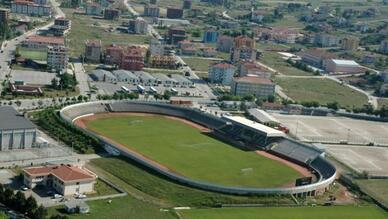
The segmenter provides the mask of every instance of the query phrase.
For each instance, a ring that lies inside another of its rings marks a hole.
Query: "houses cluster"
[[[86,15],[95,16],[100,16],[105,19],[108,20],[115,20],[119,18],[121,13],[121,12],[118,8],[114,8],[112,7],[113,1],[105,0],[97,2],[90,2],[86,4],[85,9],[85,13]]]
[[[11,3],[11,11],[12,13],[28,15],[29,16],[51,16],[52,10],[49,4],[48,0],[16,0]]]

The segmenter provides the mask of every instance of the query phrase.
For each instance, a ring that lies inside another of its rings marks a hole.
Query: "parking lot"
[[[331,155],[342,163],[346,165],[356,171],[360,173],[367,172],[371,176],[381,176],[385,177],[388,176],[387,162],[388,158],[388,147],[382,147],[360,146],[336,145],[326,145],[326,151]]]
[[[50,85],[52,80],[52,79],[57,77],[55,73],[44,72],[36,71],[13,70],[12,70],[11,74],[12,78],[12,81],[24,81],[25,84],[34,85]]]
[[[309,142],[332,143],[338,143],[361,144],[366,145],[371,144],[388,146],[388,123],[354,119],[343,117],[329,117],[313,116],[291,115],[277,114],[271,114],[290,130],[290,133],[303,141]]]

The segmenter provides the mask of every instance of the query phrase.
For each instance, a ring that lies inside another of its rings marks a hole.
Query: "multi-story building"
[[[172,7],[168,7],[167,10],[167,18],[174,19],[179,19],[183,17],[183,9],[179,8]]]
[[[0,8],[0,23],[8,23],[9,19],[9,9]]]
[[[344,38],[341,41],[341,48],[345,50],[356,50],[358,48],[359,44],[359,39],[356,37],[349,36]]]
[[[35,125],[30,121],[20,114],[11,106],[0,106],[0,151],[4,151],[18,149],[27,149],[33,147],[36,142],[37,136],[37,129]]]
[[[250,20],[254,22],[262,22],[264,17],[271,12],[268,11],[270,10],[262,9],[258,9],[260,10],[256,10],[251,12],[251,16]]]
[[[160,8],[156,5],[146,4],[144,7],[144,16],[153,17],[159,17],[160,13]]]
[[[255,62],[251,61],[242,61],[244,62],[240,62],[238,66],[238,72],[240,77],[247,76],[256,76],[264,78],[270,78],[272,74],[271,73],[268,69],[260,65]]]
[[[302,51],[301,57],[302,55],[302,61],[308,64],[318,68],[325,68],[326,64],[329,59],[334,59],[338,56],[334,55],[336,54],[330,53],[322,49],[318,49],[312,48],[314,49],[309,49],[303,52]]]
[[[253,95],[259,98],[266,98],[269,96],[273,96],[275,93],[275,85],[271,80],[264,78],[257,77],[251,76],[246,76],[244,77],[234,78],[232,82],[231,91],[232,94],[238,96],[242,96]]]
[[[203,41],[205,43],[216,43],[218,39],[219,33],[215,30],[208,30],[204,32]]]
[[[24,0],[15,0],[15,1],[11,3],[11,12],[13,13],[24,14],[30,16],[50,16],[51,14],[51,8],[49,5],[45,4],[37,4],[32,1]]]
[[[333,35],[331,35],[324,33],[319,33],[315,35],[314,40],[314,44],[315,44],[322,47],[329,47],[338,46],[338,45],[340,41],[338,37]]]
[[[85,57],[87,62],[89,62],[100,63],[101,57],[101,53],[102,49],[101,40],[87,40],[85,43]]]
[[[41,49],[45,49],[49,46],[56,47],[64,46],[65,45],[65,41],[63,37],[54,37],[44,36],[35,35],[25,38],[27,39],[23,41],[23,46],[28,47],[26,48]]]
[[[139,18],[129,20],[128,24],[128,28],[129,32],[135,33],[138,34],[147,34],[149,31],[149,26],[147,21],[140,17],[137,17]]]
[[[57,72],[61,72],[66,71],[68,63],[68,59],[67,48],[63,46],[56,47],[48,46],[47,51],[47,66],[49,70],[53,70]]]
[[[255,33],[256,37],[262,40],[274,41],[280,43],[287,43],[291,44],[295,43],[296,40],[300,34],[297,30],[292,29],[288,28],[279,28],[273,27],[269,28],[261,27],[255,29]]]
[[[158,55],[151,55],[150,60],[150,67],[155,68],[173,69],[176,69],[178,65],[178,64],[174,56]]]
[[[103,12],[104,16],[104,19],[110,20],[114,20],[118,19],[120,15],[120,11],[118,9],[106,8],[106,10],[105,8]]]
[[[97,177],[91,171],[74,166],[70,165],[61,165],[57,166],[53,165],[53,166],[30,167],[23,169],[23,181],[26,186],[32,189],[39,185],[54,189],[58,193],[65,196],[71,196],[77,194],[92,193],[94,190],[94,186]]]
[[[99,4],[95,2],[91,3],[86,4],[86,8],[85,11],[87,15],[97,15],[99,16],[103,14],[103,7]]]
[[[185,9],[191,9],[192,7],[192,0],[184,0],[183,3],[182,8]]]
[[[380,52],[384,54],[388,54],[388,40],[383,40],[380,45],[379,50]]]
[[[231,51],[231,61],[234,62],[238,62],[244,60],[256,60],[258,51],[255,47],[255,43],[254,39],[244,36],[239,36],[234,39],[234,44]]]
[[[175,45],[179,42],[185,40],[187,38],[185,29],[182,27],[170,27],[168,30],[167,36],[168,40],[168,43],[171,44]]]
[[[225,52],[229,53],[231,50],[233,46],[234,40],[234,38],[229,36],[223,35],[221,36],[219,36],[217,40],[217,45],[216,47],[218,51]]]
[[[115,45],[111,45],[107,47],[106,51],[105,60],[107,64],[116,65],[120,67],[121,69],[130,70],[141,70],[144,66],[145,65],[144,60],[146,52],[146,51],[143,47],[135,46],[130,46],[124,47]]]
[[[65,35],[67,31],[71,28],[71,21],[68,19],[61,17],[60,18],[56,18],[54,21],[54,25],[50,26],[50,31],[56,36],[61,36]]]
[[[209,70],[208,77],[211,83],[217,83],[225,85],[231,85],[235,72],[236,68],[232,65],[227,63],[219,63],[210,67]]]

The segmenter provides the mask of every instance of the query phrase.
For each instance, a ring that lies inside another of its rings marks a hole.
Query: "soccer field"
[[[329,207],[280,207],[258,208],[249,208],[207,209],[185,210],[179,211],[179,214],[185,219],[233,219],[237,218],[242,219],[284,219],[360,219],[388,219],[388,213],[374,206],[359,207],[353,206],[331,206]]]
[[[88,129],[113,140],[132,150],[136,151],[177,173],[196,180],[231,186],[254,187],[271,187],[290,186],[300,175],[297,171],[281,163],[259,155],[254,152],[243,151],[230,145],[213,138],[202,132],[196,128],[177,120],[160,116],[120,115],[113,116],[103,116],[94,120],[88,121],[86,125]]]

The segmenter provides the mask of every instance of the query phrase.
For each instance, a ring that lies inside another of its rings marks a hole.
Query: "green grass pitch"
[[[388,213],[376,207],[372,206],[356,207],[358,206],[330,206],[328,207],[279,207],[257,208],[244,208],[212,209],[206,209],[184,210],[178,212],[185,219],[233,219],[237,218],[242,219],[249,219],[253,218],[258,219],[330,219],[342,219],[346,218],[357,219],[388,219]]]
[[[275,187],[289,185],[300,175],[297,171],[278,162],[250,152],[243,151],[206,135],[198,130],[180,121],[170,119],[160,116],[140,116],[124,115],[122,116],[117,116],[98,118],[87,123],[87,128],[105,136],[133,150],[134,150],[180,174],[193,179],[230,186],[255,187]]]

